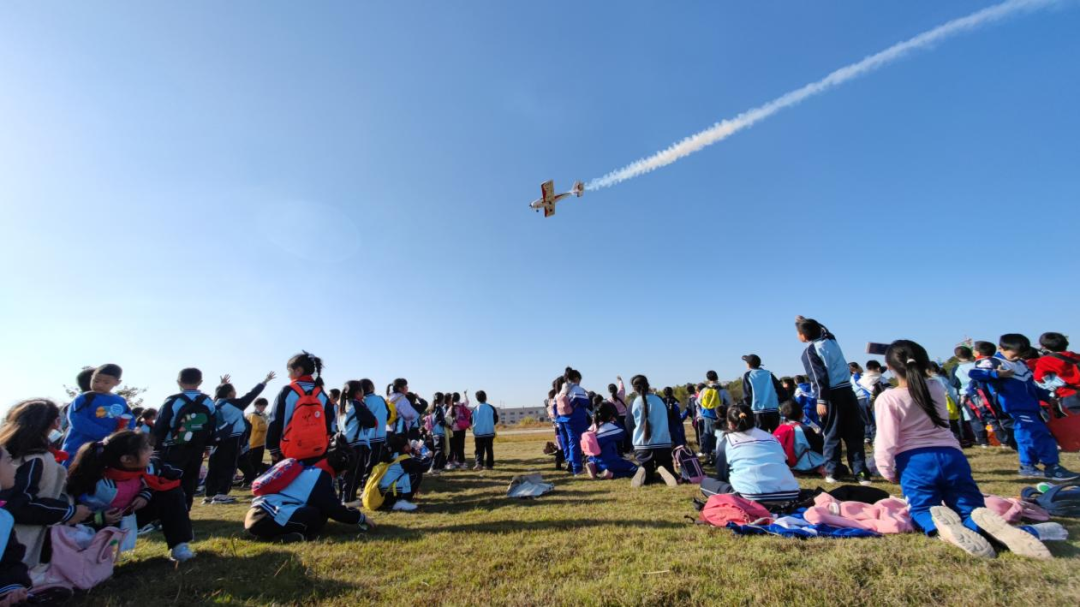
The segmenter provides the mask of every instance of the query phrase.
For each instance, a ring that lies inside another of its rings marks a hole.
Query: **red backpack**
[[[297,459],[287,458],[276,464],[265,473],[254,480],[251,486],[252,495],[261,496],[279,493],[291,484],[304,469],[303,465]]]
[[[729,522],[741,525],[758,523],[763,524],[768,524],[772,522],[771,515],[768,510],[758,503],[733,494],[717,494],[709,497],[700,514],[700,521],[719,527],[725,527]]]
[[[284,457],[304,460],[323,456],[329,447],[325,406],[319,398],[322,389],[317,385],[309,392],[304,391],[296,382],[289,386],[300,396],[294,405],[292,416],[286,423],[280,443],[280,448]]]

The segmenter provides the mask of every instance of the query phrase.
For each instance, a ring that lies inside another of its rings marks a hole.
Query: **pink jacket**
[[[907,533],[914,531],[908,507],[905,501],[899,498],[892,497],[881,500],[875,504],[850,501],[842,502],[827,493],[821,493],[815,499],[815,505],[805,511],[804,516],[807,521],[813,524],[823,523],[838,527],[863,529],[883,534]]]
[[[899,387],[884,392],[878,396],[874,404],[874,409],[877,431],[874,446],[874,456],[880,475],[891,481],[896,482],[895,458],[898,454],[915,449],[927,447],[950,447],[960,450],[960,445],[948,427],[936,426],[912,398],[908,389]],[[944,387],[936,380],[927,383],[933,401],[942,420],[949,420]]]

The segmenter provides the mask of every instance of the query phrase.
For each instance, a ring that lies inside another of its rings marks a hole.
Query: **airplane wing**
[[[555,204],[545,204],[544,207],[544,217],[552,217],[555,213]]]
[[[542,194],[542,198],[544,201],[548,201],[552,198],[554,193],[554,189],[553,180],[549,180],[541,185]]]

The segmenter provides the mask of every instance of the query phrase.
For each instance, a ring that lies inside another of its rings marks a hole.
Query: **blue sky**
[[[547,221],[525,208],[549,177],[561,188],[598,176],[901,40],[991,4],[987,2],[676,3],[467,3],[102,3],[59,6],[11,1],[0,8],[0,245],[6,272],[0,304],[0,408],[28,396],[59,396],[81,366],[116,361],[154,403],[173,391],[176,371],[193,364],[212,377],[228,372],[245,387],[304,347],[326,358],[329,384],[366,376],[383,385],[402,375],[419,391],[486,389],[495,403],[535,405],[564,365],[579,367],[589,389],[644,371],[656,385],[700,379],[709,368],[735,378],[744,353],[758,353],[778,375],[799,371],[793,316],[816,316],[836,332],[850,359],[865,361],[864,342],[914,338],[942,357],[962,338],[1055,330],[1079,336],[1080,267],[1075,245],[1080,218],[1080,37],[1080,9],[1075,2],[964,34],[812,100],[667,168],[565,204]]]

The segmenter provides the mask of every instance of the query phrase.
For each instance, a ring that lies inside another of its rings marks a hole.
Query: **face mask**
[[[57,442],[63,437],[63,433],[58,429],[54,429],[49,433],[48,438],[49,442]]]

